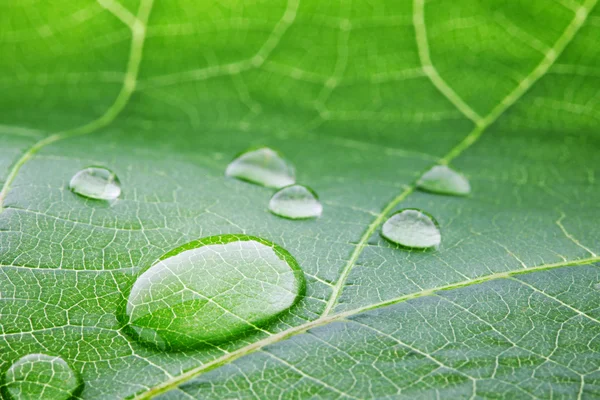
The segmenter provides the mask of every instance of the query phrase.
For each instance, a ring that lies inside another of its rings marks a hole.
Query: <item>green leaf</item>
[[[600,291],[597,164],[600,73],[600,13],[595,0],[523,1],[352,1],[284,0],[245,2],[110,0],[0,3],[0,373],[29,353],[59,357],[84,381],[80,398],[339,398],[600,398]],[[169,251],[191,241],[222,234],[252,235],[285,248],[298,262],[306,277],[306,295],[278,320],[240,338],[192,350],[167,352],[146,346],[131,338],[117,316],[136,278]],[[274,190],[224,177],[226,167],[236,154],[259,145],[276,149],[296,166],[296,182],[316,190],[324,210],[319,219],[296,221],[273,216],[267,209]],[[438,221],[443,241],[437,250],[409,251],[382,239],[379,230],[389,215],[402,208],[418,208]],[[122,187],[119,199],[111,203],[83,198],[68,190],[72,175],[89,166],[103,166],[116,174]],[[417,191],[417,181],[435,165],[449,165],[470,180],[471,195],[456,197]]]

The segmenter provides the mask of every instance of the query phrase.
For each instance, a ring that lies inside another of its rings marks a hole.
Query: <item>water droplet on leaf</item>
[[[394,214],[386,221],[382,227],[381,234],[387,240],[405,247],[411,248],[424,249],[434,247],[439,245],[441,241],[441,234],[437,223],[433,217],[417,209],[404,209]]]
[[[132,287],[125,309],[125,319],[133,333],[140,341],[162,349],[181,350],[229,339],[253,328],[261,326],[294,304],[304,289],[304,276],[295,259],[284,249],[263,239],[242,235],[221,235],[206,238],[186,244],[167,253],[160,260],[139,276]]]
[[[226,176],[232,177],[268,187],[277,188],[281,188],[295,183],[295,172],[294,167],[277,152],[267,147],[257,149],[245,152],[240,155],[229,164],[226,170]]]
[[[468,195],[471,189],[468,179],[463,175],[444,165],[439,165],[433,167],[420,178],[417,184],[419,189],[434,193],[462,196]]]
[[[4,390],[10,399],[17,400],[66,400],[71,398],[77,394],[83,387],[83,382],[79,377],[62,358],[43,354],[30,354],[21,358],[11,365],[5,374],[4,385]]]
[[[111,171],[105,168],[99,167],[89,167],[77,172],[70,181],[70,189],[74,192],[78,194],[89,198],[103,200],[114,200],[120,195],[121,191],[120,181],[116,175]]]
[[[269,210],[276,215],[292,219],[318,218],[322,213],[322,206],[315,192],[306,187],[301,185],[291,185],[280,190],[273,195],[269,203]]]

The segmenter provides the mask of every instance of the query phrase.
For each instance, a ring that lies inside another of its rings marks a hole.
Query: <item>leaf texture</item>
[[[83,378],[82,399],[144,398],[600,398],[599,249],[597,164],[600,72],[600,14],[594,0],[526,1],[343,1],[289,0],[242,2],[122,0],[0,3],[0,256],[0,372],[30,352],[62,356]],[[230,233],[258,236],[282,246],[298,260],[307,280],[306,295],[295,307],[262,330],[216,346],[181,352],[164,352],[143,346],[128,336],[116,315],[137,276],[171,249],[198,238]],[[289,221],[267,211],[271,190],[223,177],[227,164],[240,150],[265,145],[278,150],[296,165],[297,181],[316,190],[323,204],[323,217],[312,221]],[[437,251],[417,252],[398,248],[381,238],[378,231],[389,214],[408,206],[426,210],[439,221],[443,242]],[[122,196],[112,204],[88,200],[69,192],[68,181],[79,170],[90,165],[108,166],[121,179]],[[467,197],[442,196],[416,191],[416,182],[431,166],[449,164],[469,178],[473,192]]]

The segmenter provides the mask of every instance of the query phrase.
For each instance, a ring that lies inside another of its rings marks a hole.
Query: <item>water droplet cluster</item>
[[[260,238],[246,235],[218,235],[197,240],[171,250],[139,275],[132,286],[119,318],[129,333],[142,343],[163,350],[183,350],[221,342],[254,330],[258,330],[294,305],[303,294],[305,287],[304,274],[293,256],[278,245]],[[294,165],[268,146],[240,153],[228,166],[224,175],[277,190],[271,197],[268,208],[271,213],[292,220],[319,218],[324,209],[314,190],[296,183]],[[81,378],[62,357],[41,354],[29,354],[15,361],[6,372],[1,390],[5,397],[15,400],[43,399],[66,400],[75,397],[84,386]],[[387,240],[404,248],[425,250],[439,247],[442,240],[438,222],[428,212],[411,208],[398,210],[383,223],[380,234]],[[105,167],[89,167],[76,172],[69,184],[71,191],[88,199],[114,201],[121,195],[121,184],[115,173]],[[468,178],[445,165],[437,165],[422,175],[415,187],[429,193],[459,196],[467,196],[471,190]]]
[[[385,239],[402,247],[407,248],[424,250],[438,247],[441,242],[441,233],[438,223],[433,216],[424,211],[416,209],[403,209],[393,214],[386,220],[381,229],[381,234]],[[471,192],[470,184],[466,177],[445,165],[436,165],[423,174],[417,182],[416,187],[423,191],[436,194],[459,196],[466,196]]]
[[[269,211],[278,216],[290,219],[304,219],[317,218],[321,216],[323,208],[316,193],[311,189],[305,186],[295,184],[295,168],[290,162],[277,152],[267,147],[263,147],[247,151],[237,156],[228,166],[225,175],[267,187],[281,189],[273,195],[269,203]]]

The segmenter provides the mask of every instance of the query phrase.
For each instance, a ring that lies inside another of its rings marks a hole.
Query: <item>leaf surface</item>
[[[0,123],[0,372],[28,353],[62,356],[82,377],[85,386],[79,397],[90,399],[163,396],[167,398],[435,398],[594,398],[600,396],[599,256],[597,164],[600,12],[595,1],[444,2],[436,0],[362,2],[301,0],[241,2],[114,0],[0,3]],[[282,246],[296,258],[307,279],[306,296],[288,312],[261,331],[215,346],[182,352],[164,352],[143,346],[127,335],[116,315],[137,276],[167,252],[191,240],[228,233],[255,235]],[[313,187],[324,205],[323,217],[307,221],[288,221],[267,212],[272,190],[223,177],[225,168],[237,153],[253,146],[268,146],[280,151],[296,166],[298,183]],[[398,248],[381,238],[378,230],[389,215],[400,208],[420,208],[434,216],[441,226],[442,244],[436,251],[416,252]],[[98,165],[112,169],[122,182],[122,196],[112,204],[83,199],[69,191],[68,181],[81,168]],[[432,166],[448,164],[468,177],[473,191],[469,197],[442,196],[415,190],[416,181]]]

